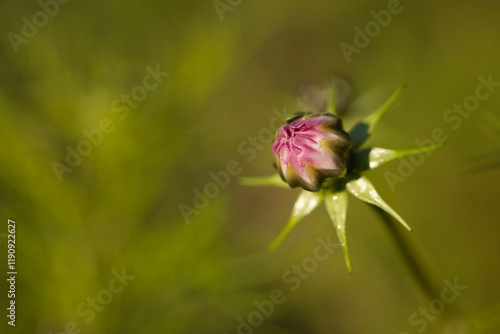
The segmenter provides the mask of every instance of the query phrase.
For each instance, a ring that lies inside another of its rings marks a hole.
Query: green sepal
[[[280,175],[277,173],[269,176],[259,177],[240,177],[238,182],[242,185],[247,186],[272,186],[289,189],[290,188],[288,184],[281,179]]]
[[[302,190],[299,195],[295,203],[293,208],[292,213],[287,224],[278,236],[272,243],[269,247],[270,251],[274,250],[284,239],[293,228],[302,218],[306,216],[314,210],[322,201],[324,196],[322,192],[313,192]]]
[[[343,190],[343,191],[331,193],[325,196],[325,203],[327,211],[334,226],[337,233],[338,238],[341,244],[347,268],[350,274],[352,272],[352,268],[349,254],[347,245],[346,232],[346,215],[348,204],[348,196],[347,191]]]
[[[408,156],[430,152],[435,150],[443,146],[443,144],[438,144],[434,145],[417,148],[401,150],[395,150],[376,147],[372,147],[361,149],[355,152],[352,157],[352,168],[357,172],[362,172],[369,169],[373,169],[378,167],[393,160]]]
[[[353,142],[353,149],[358,147],[365,142],[372,133],[377,123],[382,116],[393,106],[400,96],[406,87],[406,85],[402,85],[393,93],[385,103],[372,113],[364,119],[355,125],[349,132],[350,135]]]
[[[360,176],[360,177],[349,182],[346,185],[347,190],[356,197],[361,200],[373,205],[377,206],[385,211],[391,215],[403,225],[407,229],[411,232],[412,230],[408,224],[383,200],[376,190],[371,182],[364,176]]]

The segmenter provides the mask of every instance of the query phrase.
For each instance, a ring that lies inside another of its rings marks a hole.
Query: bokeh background
[[[499,201],[500,90],[496,90],[454,130],[442,117],[447,110],[475,93],[479,75],[500,81],[498,3],[490,1],[401,1],[402,11],[347,63],[339,45],[344,42],[354,45],[355,27],[362,29],[374,18],[369,12],[387,9],[388,1],[218,1],[216,9],[213,1],[72,1],[61,5],[39,28],[14,48],[10,32],[22,37],[22,27],[43,9],[37,1],[4,1],[0,13],[0,136],[1,288],[2,333],[422,333],[500,333],[500,236]],[[341,252],[336,250],[293,291],[281,275],[313,255],[319,238],[337,237],[323,207],[304,219],[273,254],[265,250],[286,223],[298,190],[241,187],[236,178],[272,174],[270,144],[259,141],[253,158],[237,149],[268,127],[275,110],[288,113],[297,111],[296,91],[305,76],[337,74],[351,83],[352,98],[343,118],[347,129],[378,106],[402,83],[409,87],[395,108],[384,117],[368,144],[392,148],[410,148],[440,127],[447,137],[446,144],[392,190],[386,179],[387,172],[398,173],[399,161],[367,173],[385,200],[405,218],[415,231],[411,234],[401,231],[438,294],[425,293],[381,218],[360,201],[350,200],[347,229],[354,274],[348,275]],[[85,137],[81,131],[96,129],[104,118],[115,126],[71,172],[64,173],[60,182],[53,168],[54,161],[65,165],[67,146],[75,149]],[[6,243],[7,219],[15,219],[17,240],[16,328],[7,325]],[[224,171],[232,159],[239,164],[239,172],[186,221],[178,207],[182,204],[193,206],[194,195],[212,181],[210,174]],[[125,116],[113,102],[142,84],[148,66],[170,74]],[[257,309],[254,302],[266,301],[274,289],[282,290],[286,299],[258,327],[239,328],[238,316],[246,320]],[[453,280],[468,287],[438,315],[426,317],[419,314]],[[115,271],[134,276],[119,293],[107,293]],[[94,297],[97,302],[92,320],[87,312]]]

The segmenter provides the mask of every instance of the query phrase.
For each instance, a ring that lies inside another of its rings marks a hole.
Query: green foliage
[[[347,233],[355,271],[349,276],[341,266],[348,253],[333,252],[315,271],[298,276],[293,270],[314,256],[318,236],[325,240],[333,231],[322,209],[301,220],[274,253],[264,251],[285,223],[294,195],[292,191],[272,188],[244,188],[235,184],[238,175],[268,175],[271,163],[269,129],[273,130],[273,109],[296,111],[294,91],[303,77],[311,73],[340,73],[352,84],[353,102],[342,116],[348,128],[381,103],[393,83],[408,82],[409,88],[398,112],[387,113],[374,130],[373,142],[393,148],[415,147],[414,139],[425,140],[438,127],[448,136],[446,144],[391,193],[384,183],[385,172],[397,173],[403,157],[372,171],[360,169],[377,187],[377,192],[411,223],[415,234],[396,226],[418,244],[422,259],[431,259],[438,279],[457,277],[470,287],[427,326],[426,333],[452,332],[451,324],[465,324],[475,333],[498,332],[498,258],[497,169],[475,169],[479,165],[495,166],[498,161],[498,117],[499,91],[494,91],[456,130],[443,117],[444,112],[474,92],[477,76],[492,73],[494,80],[500,80],[498,72],[498,3],[455,3],[451,16],[449,4],[437,2],[401,2],[405,9],[347,64],[338,45],[343,41],[353,44],[354,27],[364,28],[371,15],[384,7],[370,1],[303,2],[293,1],[221,1],[231,7],[221,20],[211,1],[191,2],[178,0],[133,2],[111,0],[61,3],[56,14],[15,52],[7,34],[22,34],[23,24],[41,10],[40,1],[5,1],[0,12],[0,138],[0,242],[2,333],[62,333],[69,322],[76,322],[82,333],[237,333],[238,317],[246,318],[256,310],[255,301],[264,301],[274,289],[283,289],[287,299],[253,331],[257,333],[411,333],[419,330],[407,322],[410,315],[430,303],[409,278],[382,224],[356,200],[349,203],[349,227],[344,231],[341,195],[329,194],[324,200],[342,244]],[[16,329],[6,325],[6,219],[16,220],[17,312]],[[99,128],[102,119],[109,119],[114,126],[78,165],[58,178],[52,163],[67,164],[68,147],[76,151],[79,143],[88,139],[84,134]],[[135,278],[88,322],[76,309],[90,298],[97,298],[122,268]],[[113,103],[143,84],[148,67],[157,67],[170,74],[127,114],[113,108]],[[224,171],[233,159],[242,167],[214,197],[194,204],[195,195],[213,181],[210,172]],[[366,148],[353,158],[378,164],[416,151],[390,151],[385,157],[378,148]],[[188,225],[179,210],[181,202],[194,209]],[[301,284],[294,292],[282,275],[287,273]],[[282,181],[273,176],[274,186]]]

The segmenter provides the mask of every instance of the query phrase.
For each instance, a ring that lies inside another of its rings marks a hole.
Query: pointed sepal
[[[270,251],[274,250],[284,239],[293,228],[301,219],[309,214],[322,202],[323,198],[323,192],[310,192],[302,189],[295,203],[293,208],[292,213],[287,224],[278,236],[272,243],[269,247]]]
[[[360,177],[349,182],[346,185],[347,190],[356,197],[361,200],[373,205],[377,206],[385,211],[391,215],[403,225],[407,229],[411,232],[412,230],[408,224],[383,200],[376,190],[371,182],[364,176],[360,176]]]
[[[389,162],[403,157],[431,152],[443,146],[443,144],[438,144],[434,145],[417,148],[401,150],[395,150],[376,147],[371,147],[358,150],[353,154],[352,161],[352,168],[357,172],[362,172],[369,169],[373,169]]]
[[[347,191],[343,190],[343,191],[331,193],[325,196],[325,203],[327,211],[334,226],[336,230],[338,238],[341,244],[347,268],[350,274],[352,272],[352,268],[349,254],[347,245],[346,232],[346,215],[348,204],[348,196]]]
[[[403,92],[407,85],[402,85],[395,91],[385,103],[372,113],[364,119],[355,125],[349,133],[353,142],[353,148],[357,148],[366,141],[373,131],[380,118],[393,106]]]

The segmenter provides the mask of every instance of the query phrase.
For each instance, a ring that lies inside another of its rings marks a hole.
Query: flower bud
[[[298,113],[287,119],[286,123],[277,130],[272,148],[274,157],[273,164],[283,180],[293,187],[300,186],[309,191],[319,191],[325,179],[340,177],[346,173],[346,155],[352,143],[349,134],[343,130],[341,120],[332,114],[324,113],[309,113]]]

